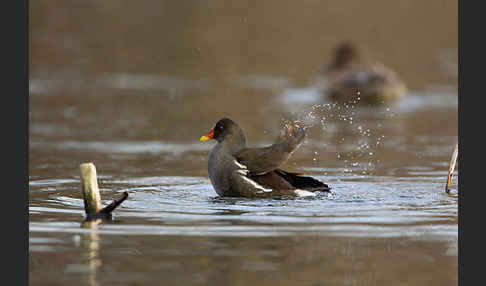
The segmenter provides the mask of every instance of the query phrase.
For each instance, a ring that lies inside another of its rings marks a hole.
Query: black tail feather
[[[289,183],[296,188],[313,192],[318,191],[324,192],[328,192],[332,189],[328,185],[322,182],[311,177],[298,175],[299,174],[284,171],[280,169],[275,169],[275,173],[286,180]]]

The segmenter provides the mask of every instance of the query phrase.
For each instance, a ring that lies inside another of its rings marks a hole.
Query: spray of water
[[[360,92],[357,90],[355,100],[346,104],[333,103],[315,104],[304,110],[293,114],[293,121],[297,122],[307,129],[318,126],[323,133],[328,135],[330,129],[334,129],[334,144],[336,144],[336,159],[343,162],[343,172],[355,176],[369,175],[373,173],[380,161],[376,158],[376,154],[386,137],[380,133],[381,124],[367,123],[371,126],[365,126],[365,122],[360,122],[357,105],[360,100]],[[319,150],[314,150],[312,154],[312,160],[314,164],[319,164]],[[383,107],[386,114],[391,112],[389,107]],[[322,142],[323,145],[329,142]]]

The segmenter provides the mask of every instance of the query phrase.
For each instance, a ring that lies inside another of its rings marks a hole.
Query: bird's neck
[[[231,154],[234,154],[240,151],[241,149],[246,148],[246,139],[245,137],[242,133],[241,135],[228,137],[223,141],[219,143],[229,150]]]

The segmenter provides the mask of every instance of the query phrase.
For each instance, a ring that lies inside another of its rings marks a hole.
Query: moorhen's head
[[[344,67],[349,64],[353,62],[361,60],[361,54],[358,48],[354,43],[348,41],[340,44],[336,47],[333,61],[331,65],[332,68],[339,68]]]
[[[219,142],[226,140],[230,140],[234,142],[242,145],[246,145],[246,138],[242,130],[235,122],[228,118],[224,118],[219,120],[213,128],[206,134],[200,138],[201,143],[210,139],[213,139]]]

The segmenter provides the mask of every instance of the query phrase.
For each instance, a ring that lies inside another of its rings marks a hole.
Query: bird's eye
[[[223,130],[224,126],[221,125],[219,128],[221,130]]]

